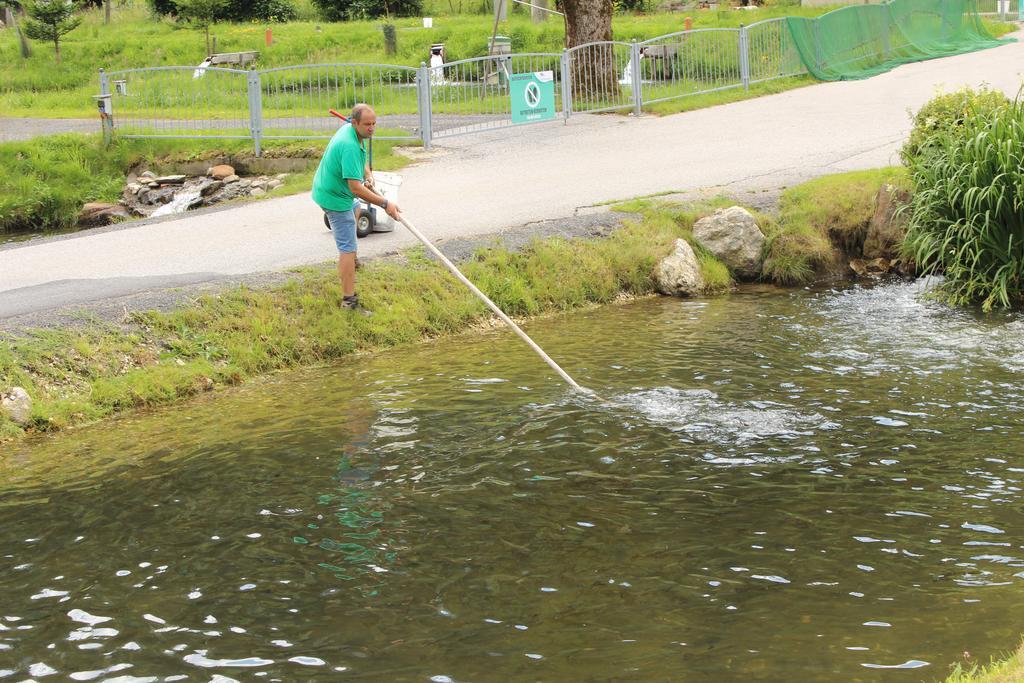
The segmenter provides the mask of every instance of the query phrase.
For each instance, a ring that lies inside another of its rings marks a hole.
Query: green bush
[[[230,0],[222,14],[218,16],[218,20],[242,22],[251,21],[274,21],[283,22],[295,19],[297,14],[294,4],[289,0]],[[174,15],[178,14],[177,6],[173,0],[148,0],[150,8],[158,15]]]
[[[925,152],[931,139],[943,133],[954,131],[962,126],[972,112],[986,112],[1009,104],[1009,99],[1001,92],[983,87],[976,91],[970,88],[964,88],[955,92],[936,96],[922,107],[913,118],[914,123],[910,136],[901,150],[901,156],[905,164],[910,165],[916,157]]]
[[[360,20],[390,17],[417,16],[422,12],[422,0],[312,0],[323,18],[328,21]]]
[[[939,291],[948,302],[959,305],[980,303],[984,309],[1018,306],[1024,299],[1024,138],[1024,102],[1019,100],[1000,107],[989,107],[983,102],[972,102],[966,109],[961,123],[929,137],[926,143],[927,153],[911,156],[909,165],[914,191],[904,249],[905,254],[915,260],[925,273],[942,273],[946,277]]]

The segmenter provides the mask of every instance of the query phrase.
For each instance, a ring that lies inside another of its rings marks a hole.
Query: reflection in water
[[[157,415],[132,417],[27,446],[0,461],[0,679],[147,680],[542,680],[887,681],[938,677],[966,650],[982,660],[1017,643],[1024,559],[1021,505],[1022,318],[955,312],[917,299],[917,284],[766,295],[755,290],[709,301],[651,300],[533,322],[529,330],[576,378],[608,400],[603,405],[574,396],[512,336],[498,332],[410,348],[332,368],[280,375],[223,396]]]

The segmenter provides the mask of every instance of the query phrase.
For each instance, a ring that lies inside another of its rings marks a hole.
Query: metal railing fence
[[[515,125],[512,120],[511,101],[509,86],[513,74],[552,71],[555,84],[555,107],[560,111],[564,110],[560,85],[563,80],[562,55],[557,53],[516,53],[466,59],[426,68],[424,103],[427,107],[425,118],[429,121],[430,137],[435,138],[507,127]]]
[[[659,36],[642,42],[602,41],[569,48],[559,53],[517,53],[471,58],[429,67],[380,64],[315,64],[251,70],[210,67],[158,67],[100,72],[101,106],[106,127],[125,137],[251,138],[258,155],[264,139],[329,138],[339,123],[326,114],[329,108],[345,111],[359,101],[371,103],[378,112],[378,139],[419,140],[428,147],[433,139],[513,126],[510,86],[512,74],[550,71],[554,83],[556,120],[579,114],[631,109],[637,115],[645,105],[805,74],[806,69],[783,17],[733,29],[696,29]],[[851,58],[891,50],[889,31],[883,29],[872,42],[850,47]],[[1007,0],[1017,8],[1024,0]]]

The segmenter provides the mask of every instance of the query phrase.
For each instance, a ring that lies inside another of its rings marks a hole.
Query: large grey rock
[[[673,253],[658,263],[655,268],[655,278],[658,291],[664,294],[674,296],[692,296],[702,293],[704,286],[704,282],[699,263],[689,243],[682,239],[677,239]]]
[[[882,258],[891,259],[897,256],[905,236],[905,228],[908,216],[904,213],[897,215],[897,208],[910,202],[909,192],[887,184],[880,189],[875,213],[870,221],[863,248],[863,257],[868,260]]]
[[[761,273],[762,255],[765,239],[753,215],[741,207],[734,206],[726,209],[721,209],[695,223],[693,230],[694,237],[706,248],[720,260],[737,276],[743,278],[755,278]]]
[[[29,423],[31,419],[32,400],[26,390],[21,387],[14,387],[9,390],[0,394],[0,413],[2,413],[19,425],[25,425]]]

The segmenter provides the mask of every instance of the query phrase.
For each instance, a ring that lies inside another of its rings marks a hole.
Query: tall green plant
[[[910,169],[914,190],[904,249],[906,255],[916,261],[925,273],[943,273],[946,279],[939,290],[949,302],[958,305],[980,303],[985,310],[1000,307],[1010,308],[1024,303],[1024,101],[1018,100],[993,109],[973,107],[961,125],[930,137],[928,153],[911,158]]]
[[[25,23],[25,34],[30,38],[38,40],[52,41],[55,49],[55,58],[57,63],[61,63],[60,41],[63,36],[76,28],[82,21],[82,17],[74,15],[80,5],[74,0],[31,0],[24,5],[28,18]]]

